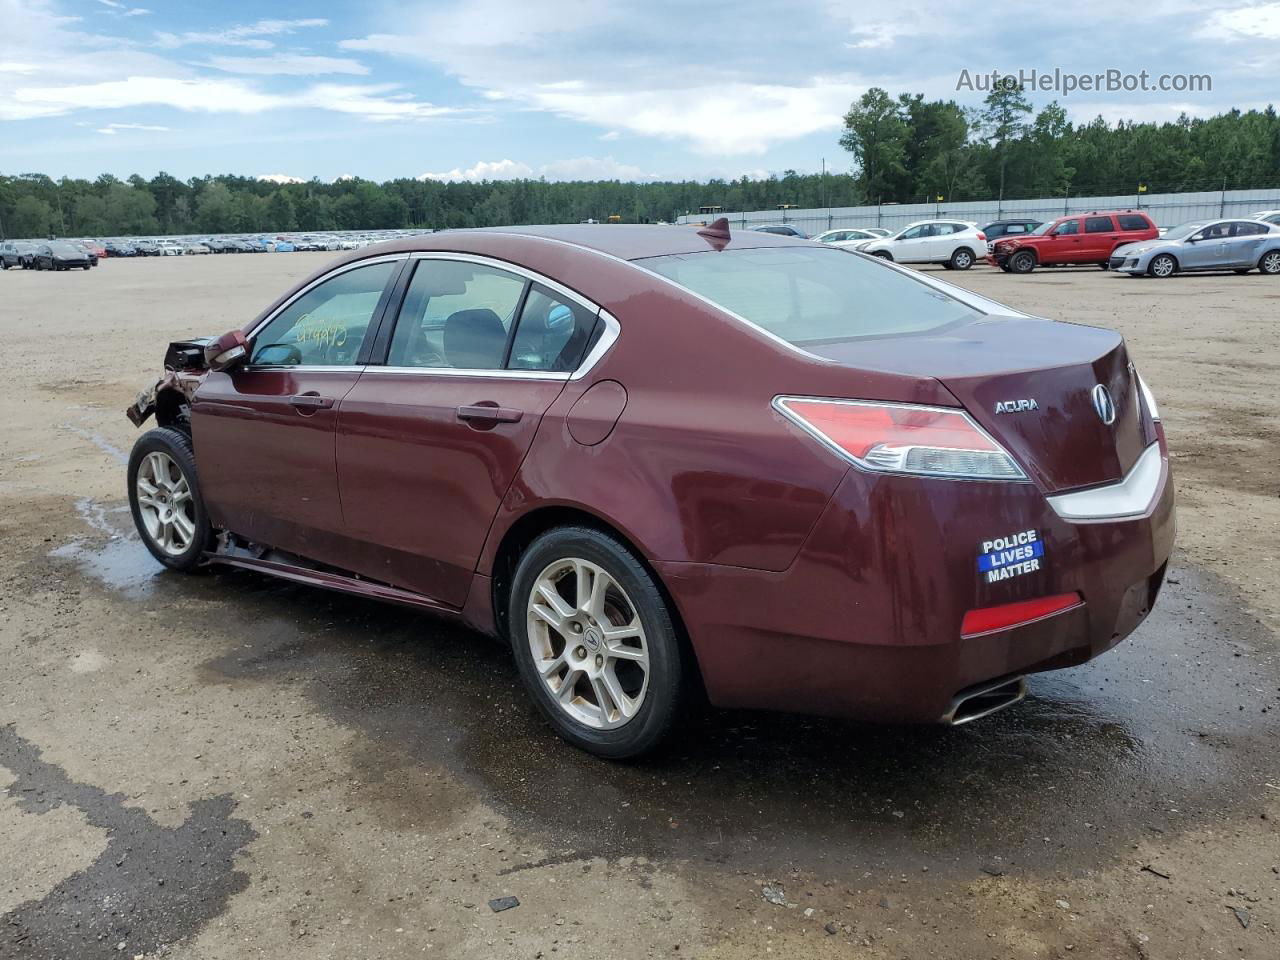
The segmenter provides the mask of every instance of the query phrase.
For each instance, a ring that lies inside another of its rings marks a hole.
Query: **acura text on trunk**
[[[1021,699],[1024,674],[1080,664],[1116,645],[1149,614],[1174,540],[1174,494],[1159,415],[1116,332],[1030,317],[937,280],[845,250],[751,230],[732,234],[721,220],[707,228],[584,226],[457,231],[400,240],[345,255],[228,335],[171,344],[164,377],[129,410],[138,425],[154,412],[159,426],[138,439],[128,466],[128,493],[141,538],[160,562],[182,571],[213,561],[425,609],[508,639],[529,692],[562,737],[601,756],[628,757],[656,746],[695,690],[719,705],[916,722],[964,723]]]

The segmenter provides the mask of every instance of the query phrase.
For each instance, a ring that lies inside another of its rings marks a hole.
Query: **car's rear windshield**
[[[980,316],[975,309],[911,276],[863,256],[836,248],[798,246],[707,252],[639,259],[636,263],[663,276],[796,346],[861,338],[926,332]]]

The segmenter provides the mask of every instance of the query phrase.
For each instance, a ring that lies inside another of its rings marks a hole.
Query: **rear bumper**
[[[779,573],[705,564],[657,563],[685,621],[711,702],[724,707],[758,708],[899,722],[951,722],[960,695],[1022,674],[1078,665],[1114,647],[1146,618],[1161,587],[1175,537],[1174,491],[1164,456],[1158,490],[1147,512],[1121,520],[1073,522],[1060,518],[1033,484],[1005,485],[876,477],[854,470],[849,472],[792,567]],[[960,634],[966,611],[1074,591],[1081,595],[1081,605],[1021,626],[962,638]],[[1023,530],[1035,530],[1044,550],[1035,568],[994,582],[978,569],[984,541]]]

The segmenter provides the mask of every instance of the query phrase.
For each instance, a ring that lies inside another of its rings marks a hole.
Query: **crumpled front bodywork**
[[[164,361],[164,375],[150,387],[140,392],[125,412],[131,422],[140,427],[153,413],[161,427],[180,423],[187,419],[191,398],[209,372],[205,363],[205,348],[215,338],[197,338],[190,340],[172,342],[167,349]]]

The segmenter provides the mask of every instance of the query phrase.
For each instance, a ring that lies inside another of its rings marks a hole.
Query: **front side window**
[[[571,300],[536,283],[531,288],[522,311],[507,365],[509,369],[571,372],[580,364],[597,320],[596,313],[588,310]]]
[[[1058,236],[1074,235],[1079,232],[1079,220],[1069,220],[1063,222],[1054,230],[1054,234]]]
[[[343,271],[313,287],[278,314],[254,338],[251,364],[279,366],[341,366],[354,365],[383,292],[398,263],[387,261]]]
[[[510,332],[525,291],[526,281],[517,275],[495,268],[461,261],[426,259],[418,262],[397,321],[387,362],[390,366],[490,370],[502,369]]]
[[[922,238],[929,235],[929,227],[926,225],[920,225],[904,231],[898,239],[903,240],[908,240]]]
[[[1110,216],[1099,216],[1097,217],[1089,217],[1085,219],[1085,233],[1105,233],[1114,231],[1114,225]]]
[[[839,248],[815,247],[798,249],[766,248],[665,256],[633,261],[797,346],[929,331],[981,316],[974,308],[902,272]]]

